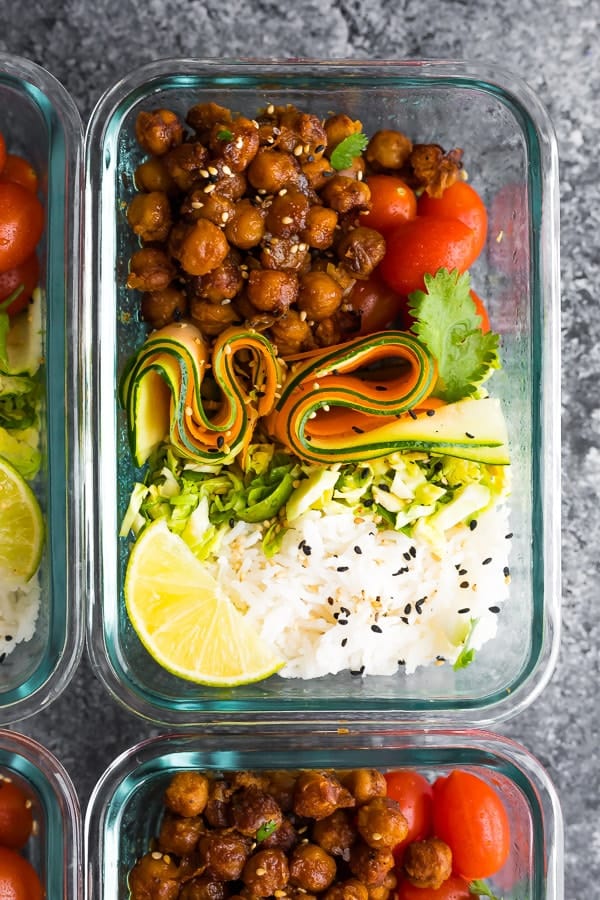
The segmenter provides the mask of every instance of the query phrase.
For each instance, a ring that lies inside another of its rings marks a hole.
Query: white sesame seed
[[[207,178],[209,177],[209,173],[207,169],[201,169],[200,168],[199,173],[203,178]]]
[[[209,164],[208,169],[209,174],[214,175],[218,175],[218,169],[215,167],[210,165]]]
[[[293,154],[295,156],[299,156],[302,154],[303,150],[302,145],[296,145],[298,146],[294,147]]]
[[[299,317],[301,321],[305,321],[307,317],[307,313],[305,310],[301,310],[299,314]]]
[[[283,216],[281,220],[282,224],[288,225],[293,223],[293,218],[290,216]]]
[[[158,851],[153,851],[151,854],[152,859],[157,860],[163,859],[162,858],[162,853]]]
[[[222,167],[222,171],[224,175],[230,176],[232,175],[232,171],[230,167],[227,165],[223,165]]]
[[[215,189],[215,184],[209,184],[204,187],[203,191],[208,194],[214,191]]]
[[[287,193],[287,188],[282,188],[278,193],[279,196],[285,196]]]
[[[221,301],[221,305],[225,306],[230,304],[231,303],[231,299],[229,298],[223,298]]]
[[[362,181],[363,179],[363,173],[360,169],[357,173],[356,177],[358,181]]]
[[[199,201],[195,200],[191,202],[191,207],[194,209],[199,209],[203,208],[204,204]]]
[[[268,115],[272,115],[273,114],[275,109],[273,104],[269,104],[267,107],[266,111]]]
[[[226,223],[229,218],[229,212],[226,211],[221,214],[221,221]]]

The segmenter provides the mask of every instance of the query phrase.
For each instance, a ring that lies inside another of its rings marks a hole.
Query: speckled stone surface
[[[557,131],[561,163],[563,395],[563,635],[558,665],[550,684],[529,710],[500,729],[528,747],[546,767],[562,799],[566,830],[566,897],[576,900],[596,895],[600,882],[599,765],[600,705],[598,701],[600,624],[600,553],[600,318],[598,314],[600,205],[597,150],[600,139],[600,1],[568,0],[549,5],[527,0],[473,0],[406,2],[402,0],[303,0],[289,7],[267,0],[250,3],[183,0],[108,0],[55,2],[0,0],[0,50],[28,57],[52,71],[73,95],[85,120],[104,88],[142,62],[167,55],[391,58],[450,57],[496,62],[526,78],[547,106]],[[97,778],[112,758],[132,743],[155,732],[150,726],[129,716],[106,695],[84,661],[70,687],[50,709],[18,727],[47,745],[68,766],[84,805]]]

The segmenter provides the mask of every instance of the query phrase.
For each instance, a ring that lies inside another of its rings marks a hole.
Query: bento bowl
[[[378,768],[382,771],[409,769],[419,771],[431,781],[458,767],[472,772],[494,787],[505,803],[512,834],[511,850],[507,863],[491,883],[506,900],[563,900],[563,841],[562,816],[556,793],[544,769],[523,747],[505,738],[483,731],[438,731],[428,734],[411,730],[390,731],[341,729],[303,730],[270,725],[265,729],[232,732],[212,730],[153,738],[127,750],[114,761],[97,783],[88,805],[85,822],[85,848],[88,900],[125,900],[128,896],[127,876],[135,861],[150,849],[160,823],[165,789],[175,772],[192,769],[221,773],[233,770],[255,771],[270,770]]]
[[[45,525],[45,545],[40,570],[41,596],[40,611],[33,639],[19,644],[0,666],[0,725],[16,721],[45,708],[64,688],[75,670],[83,644],[83,620],[79,587],[82,569],[79,506],[81,495],[78,448],[78,366],[76,345],[79,296],[81,223],[82,124],[72,98],[54,77],[32,62],[0,53],[0,130],[6,138],[8,152],[24,154],[38,174],[45,219],[43,235],[37,250],[41,268],[43,361],[40,371],[42,386],[40,441],[43,466],[33,485],[43,513]]]
[[[557,154],[552,127],[537,97],[520,79],[492,68],[453,62],[243,62],[185,59],[154,62],[133,73],[106,92],[93,113],[86,137],[87,277],[88,314],[85,340],[89,391],[88,452],[94,459],[93,477],[87,481],[90,514],[88,646],[93,666],[112,694],[131,710],[151,720],[182,727],[219,717],[265,719],[301,714],[320,719],[339,717],[457,725],[489,725],[521,711],[542,689],[554,667],[559,635],[559,409]],[[251,116],[269,104],[293,104],[322,116],[336,110],[360,119],[367,134],[384,127],[400,127],[416,140],[464,147],[468,175],[487,203],[490,221],[488,243],[472,271],[480,292],[486,298],[492,325],[501,334],[503,369],[494,375],[493,394],[501,399],[509,429],[513,476],[511,504],[511,597],[500,619],[498,635],[466,670],[454,672],[450,666],[428,666],[409,676],[359,677],[348,672],[312,680],[285,679],[277,675],[259,683],[223,690],[185,682],[160,668],[142,646],[128,620],[123,599],[123,584],[130,542],[117,536],[137,472],[131,463],[124,414],[116,402],[118,378],[128,357],[142,342],[148,330],[139,315],[140,298],[125,288],[129,260],[136,247],[125,213],[134,192],[134,170],[144,156],[135,139],[135,119],[139,111],[167,107],[183,115],[192,104],[212,100]]]
[[[81,820],[79,804],[74,787],[69,776],[59,761],[45,748],[36,741],[13,732],[0,730],[0,778],[10,779],[20,787],[31,802],[34,822],[34,831],[23,852],[39,876],[47,897],[59,900],[80,900],[83,896]]]

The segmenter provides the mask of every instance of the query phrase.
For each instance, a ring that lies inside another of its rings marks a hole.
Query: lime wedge
[[[227,687],[245,684],[265,679],[285,665],[261,639],[242,614],[227,597],[181,538],[169,531],[165,521],[159,519],[144,530],[132,550],[128,564],[125,581],[125,603],[130,620],[142,643],[157,663],[176,676],[201,684]]]
[[[37,500],[24,478],[5,460],[0,457],[0,573],[28,581],[38,569],[43,549],[44,535],[44,526],[42,514]]]

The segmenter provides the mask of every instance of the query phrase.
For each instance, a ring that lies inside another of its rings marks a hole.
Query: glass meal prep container
[[[206,61],[192,59],[157,61],[131,74],[108,91],[96,106],[86,137],[87,295],[95,300],[87,306],[86,333],[89,415],[86,425],[88,451],[95,459],[93,479],[86,482],[92,542],[89,547],[90,599],[87,636],[93,666],[111,693],[131,710],[151,720],[184,727],[218,716],[256,720],[298,714],[314,719],[340,717],[457,725],[494,723],[524,708],[543,688],[555,663],[559,630],[559,402],[557,156],[552,127],[537,98],[522,81],[489,69],[451,62],[301,63]],[[503,368],[494,375],[493,395],[500,397],[508,424],[513,474],[511,505],[511,597],[500,618],[498,636],[478,654],[475,663],[457,673],[447,666],[428,666],[409,676],[355,678],[350,672],[312,680],[284,679],[276,674],[266,681],[230,689],[203,687],[179,679],[159,667],[142,646],[128,620],[122,597],[129,540],[117,537],[136,472],[130,460],[124,413],[115,401],[119,376],[128,357],[143,341],[148,328],[139,317],[139,296],[125,287],[129,260],[136,247],[125,213],[134,191],[133,172],[145,155],[135,141],[135,121],[139,111],[166,107],[183,115],[191,105],[211,100],[250,116],[269,104],[291,104],[322,116],[339,111],[361,120],[366,135],[385,127],[402,129],[416,140],[464,148],[467,168],[490,213],[488,243],[473,270],[495,329],[501,333]]]
[[[72,99],[54,77],[32,62],[0,53],[0,130],[5,137],[8,152],[24,155],[37,171],[45,217],[43,234],[37,250],[42,294],[42,364],[39,370],[42,388],[40,438],[43,464],[32,486],[42,509],[45,526],[45,545],[40,570],[41,596],[40,611],[33,639],[19,644],[0,666],[0,724],[19,720],[45,707],[62,691],[75,669],[83,643],[83,617],[81,613],[81,593],[77,596],[81,568],[79,506],[81,479],[78,472],[77,357],[72,341],[77,332],[80,275],[82,124]]]
[[[510,856],[497,876],[488,880],[506,900],[563,900],[563,832],[560,806],[553,787],[544,769],[523,747],[503,737],[478,730],[423,732],[338,729],[306,731],[267,726],[266,732],[261,729],[238,733],[207,729],[200,733],[165,735],[141,743],[124,752],[108,768],[95,787],[85,817],[85,843],[88,900],[125,900],[128,896],[127,875],[136,860],[148,851],[160,825],[164,791],[175,772],[194,769],[217,773],[240,769],[247,771],[320,768],[347,769],[368,767],[382,770],[416,769],[431,780],[456,768],[466,769],[484,779],[499,792],[508,813],[512,836]]]
[[[58,900],[78,900],[83,896],[81,822],[79,803],[74,787],[66,771],[54,756],[36,741],[13,732],[0,730],[0,778],[11,779],[31,799],[34,822],[34,831],[23,852],[39,876],[45,891],[46,897]]]

